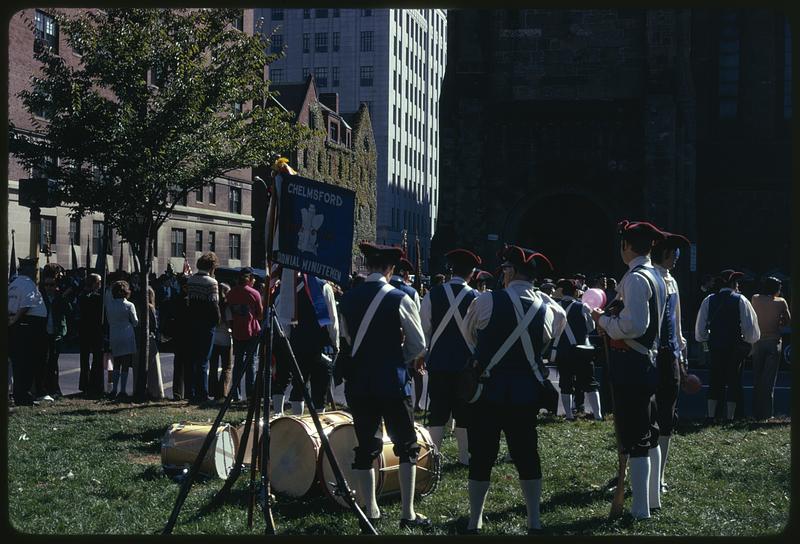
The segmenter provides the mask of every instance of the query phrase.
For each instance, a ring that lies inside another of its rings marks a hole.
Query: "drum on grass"
[[[255,423],[251,422],[251,426],[246,445],[243,441],[244,432],[246,427],[246,421],[244,421],[235,429],[240,447],[245,448],[245,454],[243,460],[243,464],[249,467],[251,460],[253,441],[255,430]],[[260,437],[262,436],[263,430],[263,418],[260,418],[259,425],[259,445],[261,442]],[[256,462],[256,470],[260,465]]]
[[[417,462],[415,493],[420,496],[427,496],[435,490],[440,479],[440,457],[427,430],[419,424],[414,424],[420,450]],[[383,451],[373,463],[376,473],[376,496],[381,497],[399,493],[399,458],[395,456],[393,450],[394,445],[383,428]],[[333,429],[328,438],[340,468],[349,486],[353,490],[353,471],[351,467],[355,457],[354,449],[357,443],[354,425],[348,424]],[[348,507],[347,503],[338,492],[335,478],[328,458],[323,454],[320,460],[320,477],[325,493],[341,506]]]
[[[181,422],[170,426],[162,439],[161,448],[162,465],[165,471],[169,472],[181,470],[191,466],[194,462],[212,426],[208,424]],[[216,435],[199,468],[199,473],[212,477],[226,479],[234,464],[236,451],[238,444],[238,437],[231,427],[226,424],[218,427]]]
[[[276,418],[270,422],[270,441],[271,487],[277,493],[292,497],[302,497],[312,490],[317,480],[317,468],[322,447],[320,438],[310,415],[302,416],[287,416]],[[342,411],[333,411],[319,414],[319,420],[327,437],[338,426],[352,423],[352,415]]]

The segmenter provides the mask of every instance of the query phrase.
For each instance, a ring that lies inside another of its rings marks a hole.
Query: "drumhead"
[[[276,492],[292,497],[300,497],[306,494],[311,488],[315,480],[317,460],[319,448],[319,439],[313,429],[309,429],[305,422],[295,416],[286,416],[274,419],[270,424],[270,442],[271,486]]]
[[[355,490],[352,465],[355,459],[354,449],[357,443],[354,425],[350,422],[336,426],[327,435],[330,444],[340,469],[351,490]],[[328,457],[322,452],[319,469],[321,482],[326,494],[342,507],[347,508],[348,504],[342,497],[336,494],[336,480]],[[376,459],[374,466],[377,476],[380,462]],[[378,480],[376,476],[376,493],[378,488]]]
[[[191,466],[194,462],[212,425],[183,422],[171,425],[162,439],[162,464],[165,470],[178,469]],[[226,478],[234,465],[237,441],[228,424],[217,428],[217,435],[212,442],[199,468],[199,472],[208,476]]]

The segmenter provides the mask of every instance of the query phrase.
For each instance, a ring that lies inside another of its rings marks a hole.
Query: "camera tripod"
[[[237,451],[234,465],[223,487],[212,499],[211,504],[217,504],[223,501],[240,475],[250,432],[254,433],[251,452],[248,518],[248,527],[252,528],[254,507],[257,502],[262,511],[265,523],[265,534],[275,534],[275,525],[272,512],[275,499],[270,490],[270,435],[269,420],[272,376],[271,365],[273,346],[277,332],[278,340],[285,343],[297,381],[303,384],[303,396],[322,444],[324,454],[328,457],[336,482],[336,494],[342,496],[359,520],[361,526],[374,535],[378,534],[356,501],[354,495],[343,475],[327,437],[323,430],[309,390],[291,346],[276,316],[274,305],[270,300],[267,307],[267,329],[263,331],[256,384],[248,404],[248,410],[241,442],[242,446]],[[201,464],[215,437],[220,424],[232,401],[235,388],[231,387],[216,418],[183,482],[171,514],[161,534],[170,535],[176,523],[181,509],[199,470]],[[233,384],[240,383],[244,369],[244,365],[234,371]],[[263,438],[259,441],[260,414],[263,402]],[[260,482],[256,485],[255,472],[257,464],[260,468]]]

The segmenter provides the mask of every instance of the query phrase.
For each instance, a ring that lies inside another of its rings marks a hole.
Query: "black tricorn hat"
[[[501,258],[504,262],[512,265],[519,270],[534,275],[537,266],[536,261],[537,259],[541,260],[547,264],[552,271],[552,264],[546,256],[539,252],[527,248],[523,248],[518,246],[511,245],[502,250]]]
[[[390,264],[397,264],[400,260],[402,256],[402,248],[395,246],[387,246],[374,244],[367,242],[363,242],[359,244],[359,248],[367,260],[379,259]]]
[[[555,284],[557,288],[566,289],[570,290],[572,293],[577,287],[575,281],[568,279],[561,279]]]
[[[410,272],[414,272],[414,267],[412,263],[407,259],[405,257],[401,257],[395,267],[396,272],[402,272],[406,271]]]
[[[490,281],[495,278],[492,274],[487,271],[482,270],[477,272],[475,279],[480,282],[486,282]]]
[[[733,280],[744,277],[744,273],[730,269],[722,270],[719,275],[722,280],[725,284],[729,284]]]
[[[455,249],[446,253],[445,256],[448,262],[453,265],[465,268],[474,268],[482,264],[482,260],[471,251],[464,249]]]
[[[666,235],[660,229],[651,223],[647,222],[622,220],[618,223],[617,228],[618,232],[624,240],[632,240],[636,239],[643,240],[649,240],[654,243],[664,239]]]
[[[690,240],[684,236],[679,234],[662,231],[664,238],[655,244],[655,249],[670,249],[684,247],[689,247],[691,244]]]

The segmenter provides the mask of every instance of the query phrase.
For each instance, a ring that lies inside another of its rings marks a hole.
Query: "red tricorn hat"
[[[491,273],[482,270],[477,273],[476,277],[475,277],[477,281],[482,282],[486,282],[490,281],[494,279],[494,277]]]
[[[398,272],[402,272],[406,271],[410,273],[414,272],[414,267],[412,263],[407,259],[405,257],[401,257],[394,269]]]
[[[725,284],[730,284],[733,280],[744,277],[744,273],[731,269],[727,269],[720,272],[720,277]]]
[[[503,265],[508,264],[512,265],[519,270],[534,275],[537,266],[536,262],[538,258],[547,264],[552,271],[552,263],[542,253],[529,249],[511,245],[505,248],[502,253]]]
[[[379,245],[366,242],[359,243],[359,248],[367,260],[379,259],[389,264],[396,264],[402,258],[402,250],[400,247]]]
[[[482,260],[471,251],[464,249],[455,249],[446,253],[445,256],[448,262],[452,265],[461,268],[474,268],[483,263]]]
[[[669,249],[685,247],[689,247],[691,244],[690,240],[684,236],[679,234],[662,231],[664,238],[656,243],[656,249]]]
[[[618,234],[620,234],[623,240],[630,241],[649,241],[653,244],[664,239],[666,235],[660,229],[651,223],[647,222],[633,222],[626,220],[618,222],[617,228]]]

